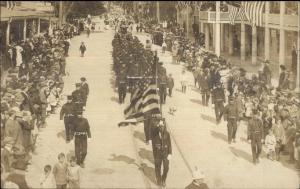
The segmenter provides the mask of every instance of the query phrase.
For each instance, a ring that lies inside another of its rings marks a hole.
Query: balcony
[[[53,17],[54,15],[54,7],[49,3],[36,1],[38,2],[30,1],[23,1],[21,2],[16,2],[16,4],[12,11],[11,9],[9,9],[5,6],[1,6],[1,14],[0,21],[6,21],[10,19],[10,18],[15,19],[31,18],[38,17]]]
[[[298,31],[298,16],[296,15],[284,15],[283,29],[287,30]],[[216,23],[216,12],[206,11],[200,11],[199,15],[199,12],[195,12],[194,16],[198,16],[200,15],[200,21],[206,23]],[[279,29],[280,27],[280,15],[278,14],[269,14],[269,23],[268,23],[270,28]],[[220,18],[220,22],[223,23],[230,23],[229,16],[229,12],[221,12]],[[237,16],[235,23],[241,23],[242,20],[241,20],[240,16]],[[246,19],[244,23],[249,24],[249,23]],[[263,21],[263,25],[265,25],[265,19]],[[265,13],[264,16],[265,17]]]

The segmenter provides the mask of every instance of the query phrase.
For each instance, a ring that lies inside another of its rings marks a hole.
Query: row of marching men
[[[84,168],[84,161],[87,154],[87,144],[88,138],[91,138],[90,126],[88,120],[83,117],[83,111],[85,111],[87,101],[89,93],[89,86],[87,82],[85,77],[80,78],[81,82],[75,84],[76,88],[71,95],[67,96],[67,101],[62,107],[60,113],[60,120],[64,121],[65,128],[66,142],[68,143],[74,139],[75,147],[75,152],[76,160],[77,164]]]

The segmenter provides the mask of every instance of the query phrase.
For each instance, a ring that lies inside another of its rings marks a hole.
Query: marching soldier
[[[200,83],[201,81],[200,85],[202,96],[202,103],[204,106],[208,106],[209,99],[210,97],[211,83],[210,79],[209,70],[207,69],[205,69],[203,74],[201,76]]]
[[[85,108],[86,104],[87,98],[89,94],[89,86],[86,82],[86,79],[87,78],[83,77],[81,79],[81,88],[83,95],[83,105]]]
[[[153,153],[155,164],[155,169],[157,184],[160,186],[166,186],[165,182],[166,182],[167,175],[169,168],[169,162],[171,158],[172,150],[170,135],[168,131],[166,129],[165,120],[163,119],[164,120],[160,120],[157,126],[157,127],[152,129],[152,143]],[[163,163],[163,174],[161,174],[161,167]]]
[[[214,105],[215,113],[217,124],[219,124],[221,119],[221,114],[224,108],[224,104],[226,101],[224,89],[222,87],[221,83],[217,83],[215,88],[213,89],[212,94],[212,100]]]
[[[73,135],[75,139],[75,154],[77,162],[77,164],[84,168],[84,161],[87,154],[87,142],[88,138],[91,138],[91,135],[89,123],[87,119],[82,116],[83,111],[81,110],[77,110],[77,115],[74,119],[74,126]]]
[[[66,142],[68,143],[70,141],[70,137],[72,132],[73,121],[74,117],[74,106],[72,102],[72,96],[67,96],[67,103],[64,104],[61,109],[60,114],[60,120],[64,119],[65,130],[66,136]]]
[[[259,114],[257,110],[255,109],[251,112],[253,112],[253,115],[251,119],[249,120],[248,125],[248,140],[252,142],[251,143],[253,162],[254,164],[259,163],[259,158],[262,148],[262,144],[264,140],[263,141],[264,132],[262,120],[259,118]]]
[[[84,95],[81,89],[81,83],[76,83],[75,86],[76,86],[76,90],[72,92],[72,102],[73,102],[75,106],[74,108],[78,110],[81,110],[83,108],[84,102]]]
[[[238,108],[235,104],[234,102],[234,98],[233,97],[229,97],[229,104],[225,106],[223,113],[224,117],[224,120],[227,121],[228,137],[228,142],[230,145],[233,139],[234,144],[236,142],[235,139],[236,137],[237,127],[239,119],[239,115]],[[221,116],[222,116],[221,114],[220,118],[221,120]]]
[[[161,62],[159,62],[158,73],[159,90],[160,99],[160,103],[165,104],[167,93],[167,78],[166,67],[165,69],[162,65],[164,64]]]
[[[119,98],[119,102],[120,104],[124,103],[126,95],[127,87],[126,78],[126,74],[125,69],[126,65],[124,64],[123,63],[119,74],[117,77],[118,90]]]

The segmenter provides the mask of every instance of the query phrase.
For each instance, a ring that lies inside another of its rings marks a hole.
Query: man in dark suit
[[[81,88],[83,96],[83,106],[87,106],[86,105],[87,98],[89,94],[89,86],[86,82],[86,78],[84,77],[82,77],[81,80]]]
[[[81,89],[81,83],[76,83],[75,86],[76,86],[76,90],[72,92],[72,103],[74,103],[75,109],[75,110],[79,110],[82,109],[82,108],[84,104],[84,95]]]
[[[171,141],[169,132],[166,129],[166,123],[164,119],[161,119],[158,124],[156,128],[153,128],[152,133],[152,138],[151,136],[152,142],[153,153],[155,164],[155,169],[157,184],[160,186],[166,186],[165,182],[166,182],[167,175],[169,168],[169,160],[171,159],[172,151]],[[161,167],[163,163],[163,174],[161,174]]]
[[[65,130],[66,136],[66,142],[68,143],[70,141],[70,137],[73,123],[74,115],[74,104],[72,102],[72,96],[68,96],[67,99],[67,103],[64,104],[61,109],[60,114],[60,120],[64,119]]]
[[[87,154],[87,142],[88,138],[91,138],[91,135],[89,123],[87,119],[82,116],[83,111],[82,110],[77,110],[77,115],[74,119],[74,129],[72,135],[74,135],[75,141],[74,140],[75,146],[75,153],[78,166],[79,164],[83,169],[84,167],[84,161]]]

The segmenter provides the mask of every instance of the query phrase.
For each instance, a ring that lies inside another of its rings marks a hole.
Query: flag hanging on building
[[[235,20],[237,16],[240,11],[240,7],[233,6],[229,4],[226,5],[228,5],[228,9],[229,15],[230,24],[234,25],[235,24]]]
[[[249,21],[252,25],[261,26],[262,26],[263,20],[263,11],[265,3],[265,1],[243,1],[242,4],[242,6],[245,12],[245,15]]]

